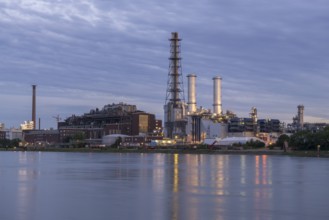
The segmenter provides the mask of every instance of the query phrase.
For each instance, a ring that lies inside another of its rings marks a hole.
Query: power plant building
[[[221,82],[222,78],[218,76],[213,78],[213,113],[209,110],[203,109],[201,108],[197,109],[196,104],[196,74],[190,74],[187,76],[188,80],[188,109],[186,130],[187,138],[187,142],[194,143],[202,143],[205,139],[214,138],[222,138],[227,137],[228,133],[228,125],[221,120],[223,115],[222,113],[221,94]]]
[[[304,105],[298,105],[297,108],[298,109],[297,114],[294,118],[293,116],[293,123],[289,125],[288,130],[293,131],[293,132],[303,130],[304,126]]]
[[[138,135],[148,135],[153,136],[156,132],[156,121],[155,116],[156,115],[137,110],[136,106],[121,103],[106,105],[101,110],[97,108],[81,116],[72,115],[63,122],[58,122],[58,128],[60,136],[60,140],[63,142],[67,141],[69,138],[77,134],[83,134],[85,139],[100,139],[106,135],[116,134],[131,135],[129,136]]]
[[[207,139],[219,138],[223,138],[227,137],[228,133],[228,128],[226,123],[219,123],[210,118],[205,117],[198,115],[190,115],[187,117],[188,121],[186,129],[187,133],[187,142],[192,143],[200,143]]]

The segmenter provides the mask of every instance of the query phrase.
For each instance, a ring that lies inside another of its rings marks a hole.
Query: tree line
[[[322,130],[316,132],[312,131],[300,131],[295,133],[290,136],[284,134],[279,137],[275,145],[279,147],[284,147],[284,142],[286,141],[291,148],[297,150],[317,150],[317,146],[319,145],[320,146],[320,150],[329,150],[329,127],[327,127]]]
[[[20,139],[15,139],[11,140],[7,139],[0,139],[0,147],[2,148],[6,148],[19,147]]]

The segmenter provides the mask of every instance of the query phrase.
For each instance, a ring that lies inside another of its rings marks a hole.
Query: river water
[[[300,219],[325,220],[329,219],[329,159],[317,158],[306,158],[282,156],[252,155],[218,155],[168,154],[106,153],[63,153],[41,152],[0,152],[0,220],[117,220],[121,219],[138,220],[200,220],[229,220]]]

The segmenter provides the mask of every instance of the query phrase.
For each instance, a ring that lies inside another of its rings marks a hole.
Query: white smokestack
[[[217,115],[222,113],[221,93],[221,82],[222,78],[219,76],[217,76],[213,78],[213,86],[214,84],[213,93],[213,113]]]
[[[188,76],[187,74],[188,82],[188,110],[191,114],[192,113],[196,112],[197,107],[196,106],[196,75],[194,74],[189,74]]]

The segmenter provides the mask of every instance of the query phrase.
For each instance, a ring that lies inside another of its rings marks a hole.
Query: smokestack
[[[196,106],[196,75],[194,74],[190,74],[186,77],[188,77],[188,110],[191,114],[192,113],[196,112],[197,107]]]
[[[36,85],[32,85],[33,92],[32,97],[32,114],[33,128],[35,131],[36,127]]]
[[[218,115],[222,113],[221,95],[221,82],[222,78],[219,76],[217,76],[213,78],[213,109],[213,113]]]
[[[298,125],[300,129],[303,129],[304,123],[304,106],[302,105],[298,105]]]

